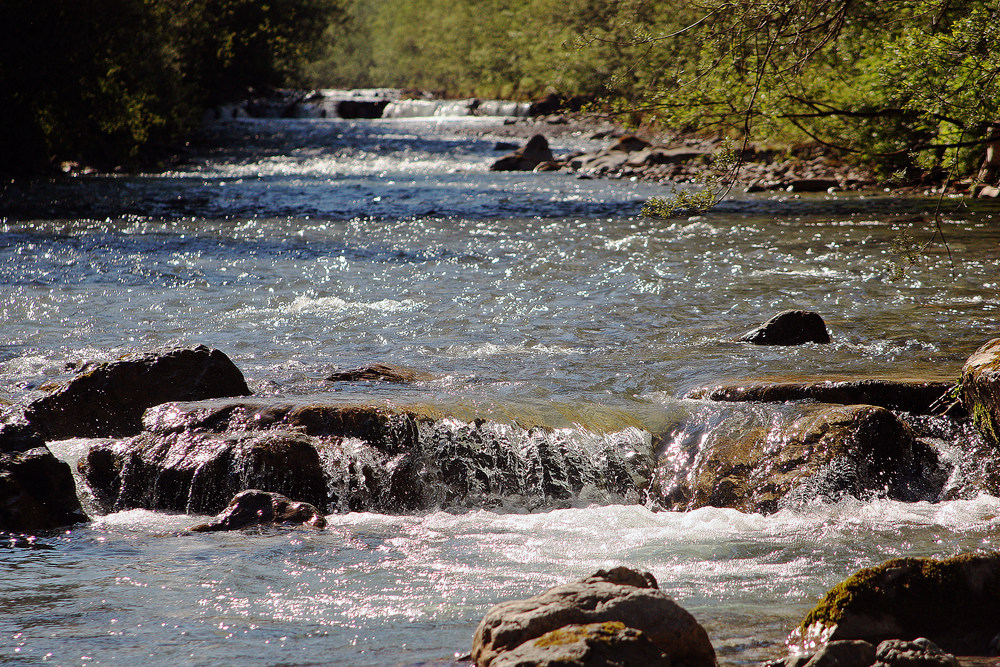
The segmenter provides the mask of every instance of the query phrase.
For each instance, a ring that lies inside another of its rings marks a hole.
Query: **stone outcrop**
[[[962,401],[974,424],[986,440],[996,446],[1000,446],[1000,338],[995,338],[984,344],[967,360],[962,370],[960,384]]]
[[[192,401],[210,398],[249,395],[250,391],[241,372],[223,352],[203,346],[187,349],[177,349],[131,356],[117,361],[84,368],[65,385],[30,404],[24,416],[48,441],[76,437],[120,437],[138,434],[141,430],[143,412],[148,408],[172,401]]]
[[[312,504],[294,501],[280,494],[251,489],[241,492],[234,497],[226,509],[210,522],[193,526],[189,530],[193,532],[210,532],[236,530],[247,527],[262,525],[302,525],[317,528],[323,528],[327,525],[323,514]]]
[[[648,436],[637,430],[627,440],[609,437],[603,450],[588,433],[584,451],[571,433],[478,420],[469,423],[421,416],[410,412],[346,404],[292,403],[261,398],[164,404],[146,411],[143,434],[128,439],[96,443],[80,463],[80,470],[102,506],[107,510],[137,507],[203,513],[218,513],[236,493],[251,488],[276,492],[311,503],[325,511],[362,511],[403,512],[436,507],[489,506],[515,498],[531,506],[568,500],[584,489],[612,493],[638,502],[651,473],[651,452]],[[628,450],[627,441],[640,449]]]
[[[716,667],[715,654],[704,629],[692,616],[658,588],[651,574],[616,568],[609,572],[601,571],[580,581],[557,586],[531,598],[502,603],[489,610],[477,628],[473,641],[472,658],[478,667],[524,663],[500,662],[508,652],[519,651],[521,655],[538,646],[540,638],[547,636],[543,644],[569,640],[582,632],[574,626],[611,623],[638,630],[675,667]],[[630,635],[626,640],[640,644],[639,635]],[[614,635],[615,626],[607,628],[605,636]],[[533,642],[533,646],[521,648],[524,644]]]
[[[15,532],[32,532],[49,530],[87,521],[77,496],[75,485],[69,465],[57,459],[46,446],[43,437],[26,424],[6,423],[0,426],[0,531]]]
[[[915,436],[912,430],[891,412],[876,406],[805,405],[788,423],[761,424],[747,428],[738,413],[733,428],[717,427],[707,436],[698,427],[686,438],[683,433],[665,435],[667,446],[658,453],[651,497],[671,510],[686,510],[707,506],[735,508],[745,512],[771,513],[783,507],[819,501],[835,501],[846,496],[868,498],[877,495],[904,501],[935,500],[942,491],[948,472],[940,463],[935,449]]]
[[[830,590],[788,639],[791,646],[838,640],[859,639],[875,643],[893,639],[909,640],[923,636],[947,652],[960,655],[989,655],[991,641],[997,636],[1000,620],[1000,553],[966,555],[940,560],[920,558],[898,558],[874,567],[862,569]],[[883,657],[890,652],[879,648]]]
[[[536,134],[522,147],[513,152],[498,159],[490,167],[491,171],[531,171],[543,163],[552,162],[554,158],[546,138],[542,135]]]
[[[791,346],[813,343],[825,344],[830,342],[830,337],[823,319],[819,314],[811,311],[793,310],[788,310],[776,315],[759,327],[749,331],[738,338],[739,342],[748,342],[757,345],[768,345]]]
[[[775,402],[779,403],[808,400],[831,404],[852,405],[873,405],[918,415],[940,414],[946,410],[952,415],[950,395],[956,386],[954,382],[935,381],[872,379],[826,380],[806,382],[788,382],[756,380],[697,389],[688,393],[686,398],[731,402]]]

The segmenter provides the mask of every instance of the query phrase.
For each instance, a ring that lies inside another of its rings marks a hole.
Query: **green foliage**
[[[110,167],[136,157],[143,147],[175,137],[198,120],[203,106],[245,95],[249,86],[273,86],[288,81],[338,7],[330,0],[73,0],[6,0],[0,6],[0,83],[6,116],[0,131],[0,171],[22,172],[66,159]]]
[[[697,181],[700,186],[697,190],[685,190],[674,187],[668,198],[652,198],[645,203],[640,213],[645,217],[668,219],[677,216],[701,213],[708,211],[721,201],[731,189],[736,172],[740,165],[740,155],[731,139],[726,139],[713,156],[711,167],[701,172]]]

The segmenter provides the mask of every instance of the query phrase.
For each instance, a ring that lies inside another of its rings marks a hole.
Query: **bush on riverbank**
[[[337,13],[337,0],[280,0],[264,3],[257,0],[82,0],[74,3],[55,0],[8,0],[0,12],[0,88],[3,92],[5,121],[0,127],[0,172],[22,173],[63,161],[79,161],[108,168],[137,157],[142,148],[175,138],[198,121],[205,106],[246,96],[247,88],[279,85],[291,79],[331,17]]]

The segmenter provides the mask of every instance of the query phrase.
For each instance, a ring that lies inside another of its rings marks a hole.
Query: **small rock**
[[[207,532],[235,530],[254,525],[305,525],[320,529],[326,526],[325,518],[313,504],[293,501],[281,494],[250,489],[237,494],[230,503],[215,519],[208,523],[196,525],[188,529],[193,532]]]
[[[830,343],[830,337],[822,317],[817,313],[811,311],[793,310],[788,310],[776,315],[756,329],[749,331],[737,339],[742,342],[748,342],[758,345],[775,345],[788,346],[799,345],[810,342],[823,344]]]
[[[804,667],[870,667],[876,658],[876,647],[869,642],[861,640],[831,641],[819,651],[806,663]]]
[[[955,655],[947,653],[931,641],[925,638],[919,638],[912,641],[896,640],[885,640],[878,645],[874,667],[959,667],[959,662]]]
[[[404,367],[378,363],[371,365],[348,370],[335,372],[324,379],[328,381],[337,382],[352,382],[365,381],[388,382],[404,384],[433,379],[432,375]]]

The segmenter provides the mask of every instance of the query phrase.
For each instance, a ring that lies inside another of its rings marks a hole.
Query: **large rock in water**
[[[717,424],[707,436],[699,422],[691,433],[667,434],[665,448],[659,452],[650,496],[671,510],[687,510],[705,506],[726,507],[748,512],[771,513],[785,506],[793,506],[816,501],[835,501],[847,495],[864,499],[876,495],[904,501],[936,500],[943,489],[948,472],[940,463],[935,449],[915,436],[912,430],[888,410],[874,406],[842,406],[821,405],[799,407],[789,423],[744,422],[745,414],[734,407],[733,425]]]
[[[660,590],[651,574],[620,567],[607,571],[601,571],[580,581],[557,586],[529,599],[505,602],[490,609],[477,628],[473,641],[472,658],[478,667],[524,663],[501,661],[507,652],[518,651],[515,655],[523,655],[527,648],[518,648],[529,642],[550,644],[571,639],[579,630],[568,630],[566,626],[589,626],[593,624],[620,623],[626,627],[638,630],[676,667],[716,667],[715,652],[703,627],[685,610]],[[564,629],[563,637],[549,634]],[[547,634],[548,641],[537,641]],[[596,662],[583,664],[616,664]],[[613,628],[606,628],[611,635]]]
[[[241,372],[223,352],[201,345],[190,349],[176,349],[133,356],[84,370],[62,387],[30,404],[25,413],[26,418],[48,441],[76,437],[120,437],[138,434],[142,428],[142,414],[148,408],[172,401],[191,401],[211,398],[249,395],[250,391]]]
[[[762,345],[794,346],[811,342],[823,344],[830,343],[830,337],[823,319],[819,314],[811,311],[795,310],[788,310],[776,315],[759,327],[748,332],[739,337],[739,341]]]
[[[1000,628],[1000,553],[959,556],[942,560],[919,558],[894,559],[877,566],[861,570],[830,590],[788,639],[791,647],[808,646],[836,640],[859,639],[875,643],[891,639],[911,640],[917,637],[925,637],[950,653],[962,655],[990,655],[990,645]]]
[[[553,155],[544,136],[539,134],[534,136],[521,148],[496,160],[489,168],[493,171],[530,171],[542,163],[554,161]]]
[[[105,509],[143,508],[206,513],[218,513],[238,491],[255,488],[309,502],[326,511],[366,511],[395,512],[451,506],[492,506],[511,498],[532,506],[570,499],[583,490],[612,493],[626,501],[638,502],[647,486],[651,468],[650,436],[636,429],[604,438],[585,432],[577,442],[571,429],[528,428],[483,420],[466,423],[372,406],[288,402],[275,399],[242,399],[166,404],[148,410],[144,417],[145,432],[133,438],[95,444],[79,464],[87,483]]]
[[[491,667],[671,667],[671,663],[642,631],[626,627],[622,622],[606,622],[583,625],[572,625],[554,630],[501,654],[490,663]]]
[[[326,524],[325,518],[316,507],[308,503],[293,501],[284,495],[251,489],[239,493],[232,500],[226,509],[210,522],[193,526],[189,530],[193,532],[208,532],[236,530],[250,526],[263,525],[304,525],[316,528],[324,528]]]
[[[962,399],[967,411],[971,416],[974,424],[987,441],[996,446],[1000,446],[1000,337],[991,340],[978,349],[966,362],[963,368],[960,383]]]
[[[32,532],[58,528],[88,520],[81,507],[69,465],[59,460],[48,450],[42,437],[27,425],[9,423],[0,425],[0,531],[19,532]]]

